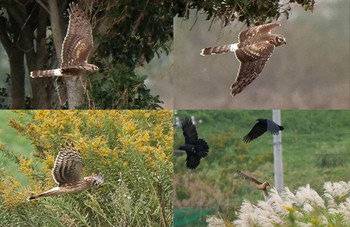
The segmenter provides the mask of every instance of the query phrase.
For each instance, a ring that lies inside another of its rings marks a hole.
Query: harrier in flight
[[[92,188],[96,188],[104,181],[104,177],[100,172],[97,176],[96,174],[92,176],[84,177],[84,171],[82,159],[80,151],[76,151],[74,145],[66,142],[66,144],[60,147],[59,152],[56,158],[52,172],[53,179],[57,183],[57,187],[55,187],[49,190],[34,196],[29,197],[28,200],[33,200],[41,197],[52,196],[62,194],[80,192]]]
[[[266,188],[270,186],[270,185],[267,181],[263,182],[263,183],[254,178],[249,176],[238,170],[235,172],[237,172],[239,176],[243,178],[256,184],[257,184],[257,188],[258,190],[262,190],[264,194],[265,201],[266,201],[268,197],[268,193]]]
[[[92,74],[100,69],[95,65],[87,63],[92,50],[93,44],[92,27],[88,18],[85,14],[83,10],[80,9],[78,5],[74,3],[70,3],[68,13],[69,11],[69,21],[68,30],[62,45],[61,56],[61,61],[62,63],[59,69],[45,70],[40,70],[34,71],[30,73],[30,77],[35,78],[41,77],[64,76],[78,76],[88,74]]]
[[[262,71],[266,63],[272,55],[274,48],[286,43],[286,40],[284,36],[279,34],[271,34],[271,31],[275,28],[281,25],[278,23],[270,23],[253,27],[239,33],[239,42],[237,43],[222,46],[203,48],[201,54],[203,56],[223,53],[234,52],[237,58],[240,62],[240,69],[239,69],[235,80],[231,87],[231,95],[234,96],[238,94],[256,78]]]

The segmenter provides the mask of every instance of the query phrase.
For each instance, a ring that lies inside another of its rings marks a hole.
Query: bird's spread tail
[[[33,71],[30,73],[30,77],[33,78],[44,77],[61,76],[62,76],[61,69],[54,69],[50,70],[41,70]]]
[[[203,158],[207,156],[207,153],[209,149],[209,147],[207,143],[207,142],[202,139],[199,139],[197,143],[196,144],[196,149],[195,147],[196,153],[196,155],[201,158]]]
[[[234,44],[226,45],[214,47],[210,47],[202,49],[200,55],[204,56],[217,54],[221,54],[231,52],[235,52],[238,48],[238,43],[236,43]]]
[[[192,169],[196,169],[200,163],[200,158],[195,156],[194,154],[190,153],[188,153],[187,156],[186,160],[186,164],[187,168]]]

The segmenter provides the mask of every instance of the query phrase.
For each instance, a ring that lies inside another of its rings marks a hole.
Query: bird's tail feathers
[[[41,70],[33,71],[30,73],[30,77],[33,78],[44,77],[61,76],[62,76],[61,69],[54,69],[50,70]]]
[[[188,154],[186,161],[186,164],[187,168],[192,169],[196,169],[200,163],[200,158],[197,157],[193,154]]]
[[[218,54],[222,54],[230,52],[235,52],[238,48],[238,43],[236,43],[234,44],[227,45],[212,47],[210,47],[202,49],[200,55],[204,56]]]
[[[202,158],[207,156],[207,153],[209,149],[209,147],[206,141],[202,139],[199,139],[196,145],[196,154],[197,156]]]
[[[37,195],[28,197],[27,200],[29,201],[42,197],[50,196],[52,195],[56,195],[58,190],[58,187],[54,187],[56,188],[53,188],[49,190],[44,192]]]

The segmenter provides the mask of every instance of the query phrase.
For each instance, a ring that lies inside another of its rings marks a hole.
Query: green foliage
[[[163,50],[170,53],[170,46],[173,35],[173,19],[172,2],[170,1],[162,0],[160,1],[125,1],[114,4],[107,13],[110,18],[117,23],[113,24],[108,33],[96,35],[100,43],[100,45],[97,51],[99,57],[106,59],[109,59],[112,55],[111,64],[116,65],[123,63],[133,69],[138,65],[144,64],[144,61],[149,62],[159,50]]]
[[[151,61],[152,58],[161,51],[170,52],[173,35],[173,20],[172,1],[128,1],[118,2],[111,7],[105,2],[104,5],[108,5],[108,9],[105,15],[97,15],[102,19],[113,21],[112,25],[106,33],[95,33],[99,46],[95,54],[93,61],[100,67],[101,71],[92,79],[89,91],[91,96],[91,100],[86,107],[101,109],[159,109],[161,102],[158,95],[153,95],[144,83],[147,76],[138,76],[134,73],[135,68]]]
[[[296,3],[301,5],[307,10],[313,10],[315,0],[290,0],[284,4],[280,4],[279,0],[261,0],[256,1],[240,0],[229,0],[225,1],[219,0],[202,1],[198,0],[194,0],[190,1],[177,1],[174,3],[175,11],[182,17],[188,17],[191,11],[188,9],[196,9],[197,13],[202,9],[207,15],[207,20],[214,19],[221,19],[226,27],[230,22],[236,20],[246,23],[247,25],[254,24],[261,24],[274,19],[278,19],[282,15],[289,16],[290,7],[284,7],[290,3]]]
[[[101,72],[91,78],[88,89],[91,96],[89,99],[90,101],[86,107],[89,108],[93,107],[95,109],[160,109],[161,107],[159,104],[164,102],[159,100],[159,95],[154,96],[150,94],[150,89],[148,89],[144,83],[146,76],[138,76],[131,68],[124,64],[119,64],[107,71]]]
[[[326,153],[324,154],[319,154],[319,156],[317,158],[316,165],[321,168],[322,168],[341,167],[347,164],[349,160],[348,155],[347,153],[334,153],[332,154]]]

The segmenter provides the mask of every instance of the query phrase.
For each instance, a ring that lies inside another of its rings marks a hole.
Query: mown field
[[[254,185],[239,178],[235,172],[236,168],[248,173],[261,180],[268,180],[272,186],[274,185],[273,164],[273,138],[271,134],[267,133],[248,144],[242,143],[242,137],[248,133],[257,118],[272,118],[272,110],[253,110],[213,111],[178,111],[177,117],[181,119],[186,116],[194,116],[197,121],[201,119],[203,123],[197,125],[197,130],[200,138],[207,140],[210,148],[209,156],[202,160],[199,168],[193,171],[185,169],[185,156],[176,157],[174,165],[175,209],[175,222],[186,226],[186,219],[190,220],[189,224],[205,224],[205,213],[216,214],[225,220],[233,220],[243,200],[246,199],[252,202],[263,199],[262,193],[256,190]],[[308,184],[320,194],[322,194],[324,182],[349,181],[350,169],[350,111],[326,110],[281,110],[281,121],[285,129],[282,133],[284,179],[284,186],[288,186],[291,191],[295,190],[299,187]],[[181,128],[175,128],[174,145],[175,151],[184,141]],[[189,212],[184,212],[184,209],[189,209]]]

